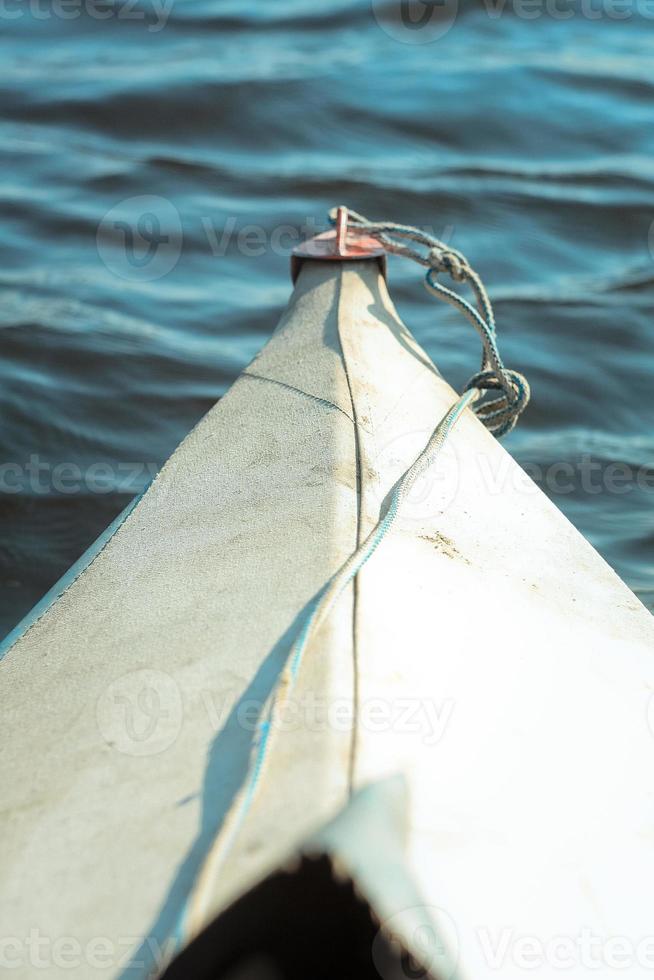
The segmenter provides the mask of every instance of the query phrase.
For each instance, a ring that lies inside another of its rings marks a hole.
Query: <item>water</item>
[[[466,252],[487,281],[495,300],[505,361],[530,377],[533,403],[507,445],[650,608],[654,605],[654,421],[653,244],[654,196],[654,33],[635,1],[621,20],[608,0],[562,19],[551,5],[535,20],[501,5],[427,8],[417,0],[409,15],[426,19],[420,30],[405,26],[398,3],[286,0],[251,5],[213,0],[149,0],[138,6],[27,0],[1,10],[0,97],[2,103],[0,440],[2,529],[0,538],[1,632],[8,631],[148,480],[193,424],[224,391],[269,335],[289,294],[288,253],[293,231],[322,221],[327,208],[342,201],[369,215],[427,225]],[[390,275],[392,293],[405,319],[456,386],[477,369],[477,340],[452,310],[439,313],[420,285],[416,268],[395,260]]]

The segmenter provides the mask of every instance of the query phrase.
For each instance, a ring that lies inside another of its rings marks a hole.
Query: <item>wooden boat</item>
[[[377,522],[389,493],[457,397],[395,313],[378,256],[338,262],[310,258],[298,264],[296,288],[274,336],[225,396],[185,439],[144,495],[12,637],[2,663],[1,953],[15,976],[143,978],[168,970],[167,977],[417,976],[486,978],[546,975],[554,957],[569,956],[568,977],[597,975],[595,958],[606,965],[617,936],[627,944],[625,977],[644,976],[642,943],[651,933],[650,883],[654,878],[654,739],[649,725],[654,678],[653,617],[467,408],[439,456],[405,501],[396,525],[335,604],[311,643],[248,805],[243,804],[260,722],[308,607]],[[204,898],[189,925],[189,907],[201,879]]]

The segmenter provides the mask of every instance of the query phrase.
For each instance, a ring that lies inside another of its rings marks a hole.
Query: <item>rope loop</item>
[[[505,369],[503,377],[499,378],[493,370],[478,372],[465,384],[464,391],[477,389],[483,396],[492,391],[501,391],[499,398],[481,398],[474,407],[475,413],[496,438],[502,437],[513,429],[520,415],[528,403],[530,396],[530,388],[527,380],[521,373]]]
[[[530,393],[529,384],[523,375],[504,366],[497,343],[495,319],[491,301],[481,278],[471,266],[463,253],[416,227],[392,222],[373,222],[358,213],[348,210],[348,225],[353,232],[362,231],[378,240],[387,252],[408,258],[427,268],[425,285],[429,292],[458,309],[469,321],[480,337],[483,352],[480,371],[470,379],[465,390],[476,389],[483,395],[493,391],[502,393],[496,398],[478,398],[471,408],[488,429],[498,438],[512,430],[529,401]],[[468,284],[474,296],[474,305],[463,296],[439,282],[435,276],[445,272],[454,283]],[[330,221],[334,222],[337,208],[329,212]]]

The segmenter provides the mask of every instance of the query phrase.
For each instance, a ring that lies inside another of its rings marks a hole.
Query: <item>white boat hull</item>
[[[39,929],[50,977],[146,977],[180,914],[197,873],[246,776],[256,720],[277,679],[304,607],[377,521],[382,502],[456,397],[394,313],[377,263],[306,263],[278,332],[218,405],[194,429],[108,543],[54,604],[16,641],[0,665],[3,703],[0,919],[18,978],[34,976],[29,930]],[[439,925],[461,978],[549,976],[547,942],[592,931],[604,952],[615,937],[625,937],[635,950],[622,975],[631,979],[647,975],[635,947],[652,932],[648,891],[654,876],[653,736],[647,719],[654,682],[654,628],[648,611],[468,410],[429,477],[416,488],[393,531],[342,598],[307,653],[289,710],[234,848],[213,883],[209,919],[269,872],[311,832],[345,805],[355,789],[394,773],[404,773],[409,791],[407,867]],[[57,961],[56,941],[69,937],[80,951],[77,964]],[[566,970],[569,977],[598,975],[580,952]],[[542,965],[525,967],[526,938],[543,944]],[[98,936],[107,940],[108,954],[88,966]]]

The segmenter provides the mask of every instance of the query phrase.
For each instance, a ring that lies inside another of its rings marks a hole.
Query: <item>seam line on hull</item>
[[[304,396],[325,406],[336,410],[345,416],[351,422],[356,425],[355,419],[342,408],[329,400],[305,391],[302,389],[277,379],[257,374],[246,370],[243,372],[242,377],[255,379],[277,385],[288,390]]]
[[[358,419],[345,345],[341,331],[343,315],[342,307],[344,270],[340,270],[338,285],[337,314],[337,330],[351,405],[354,426],[356,489],[356,547],[361,546],[362,526],[362,483],[361,448]],[[355,575],[352,582],[352,646],[353,668],[353,691],[352,734],[348,761],[347,782],[348,797],[353,795],[354,774],[356,758],[357,735],[359,712],[359,672],[357,630],[359,591],[358,576]]]

